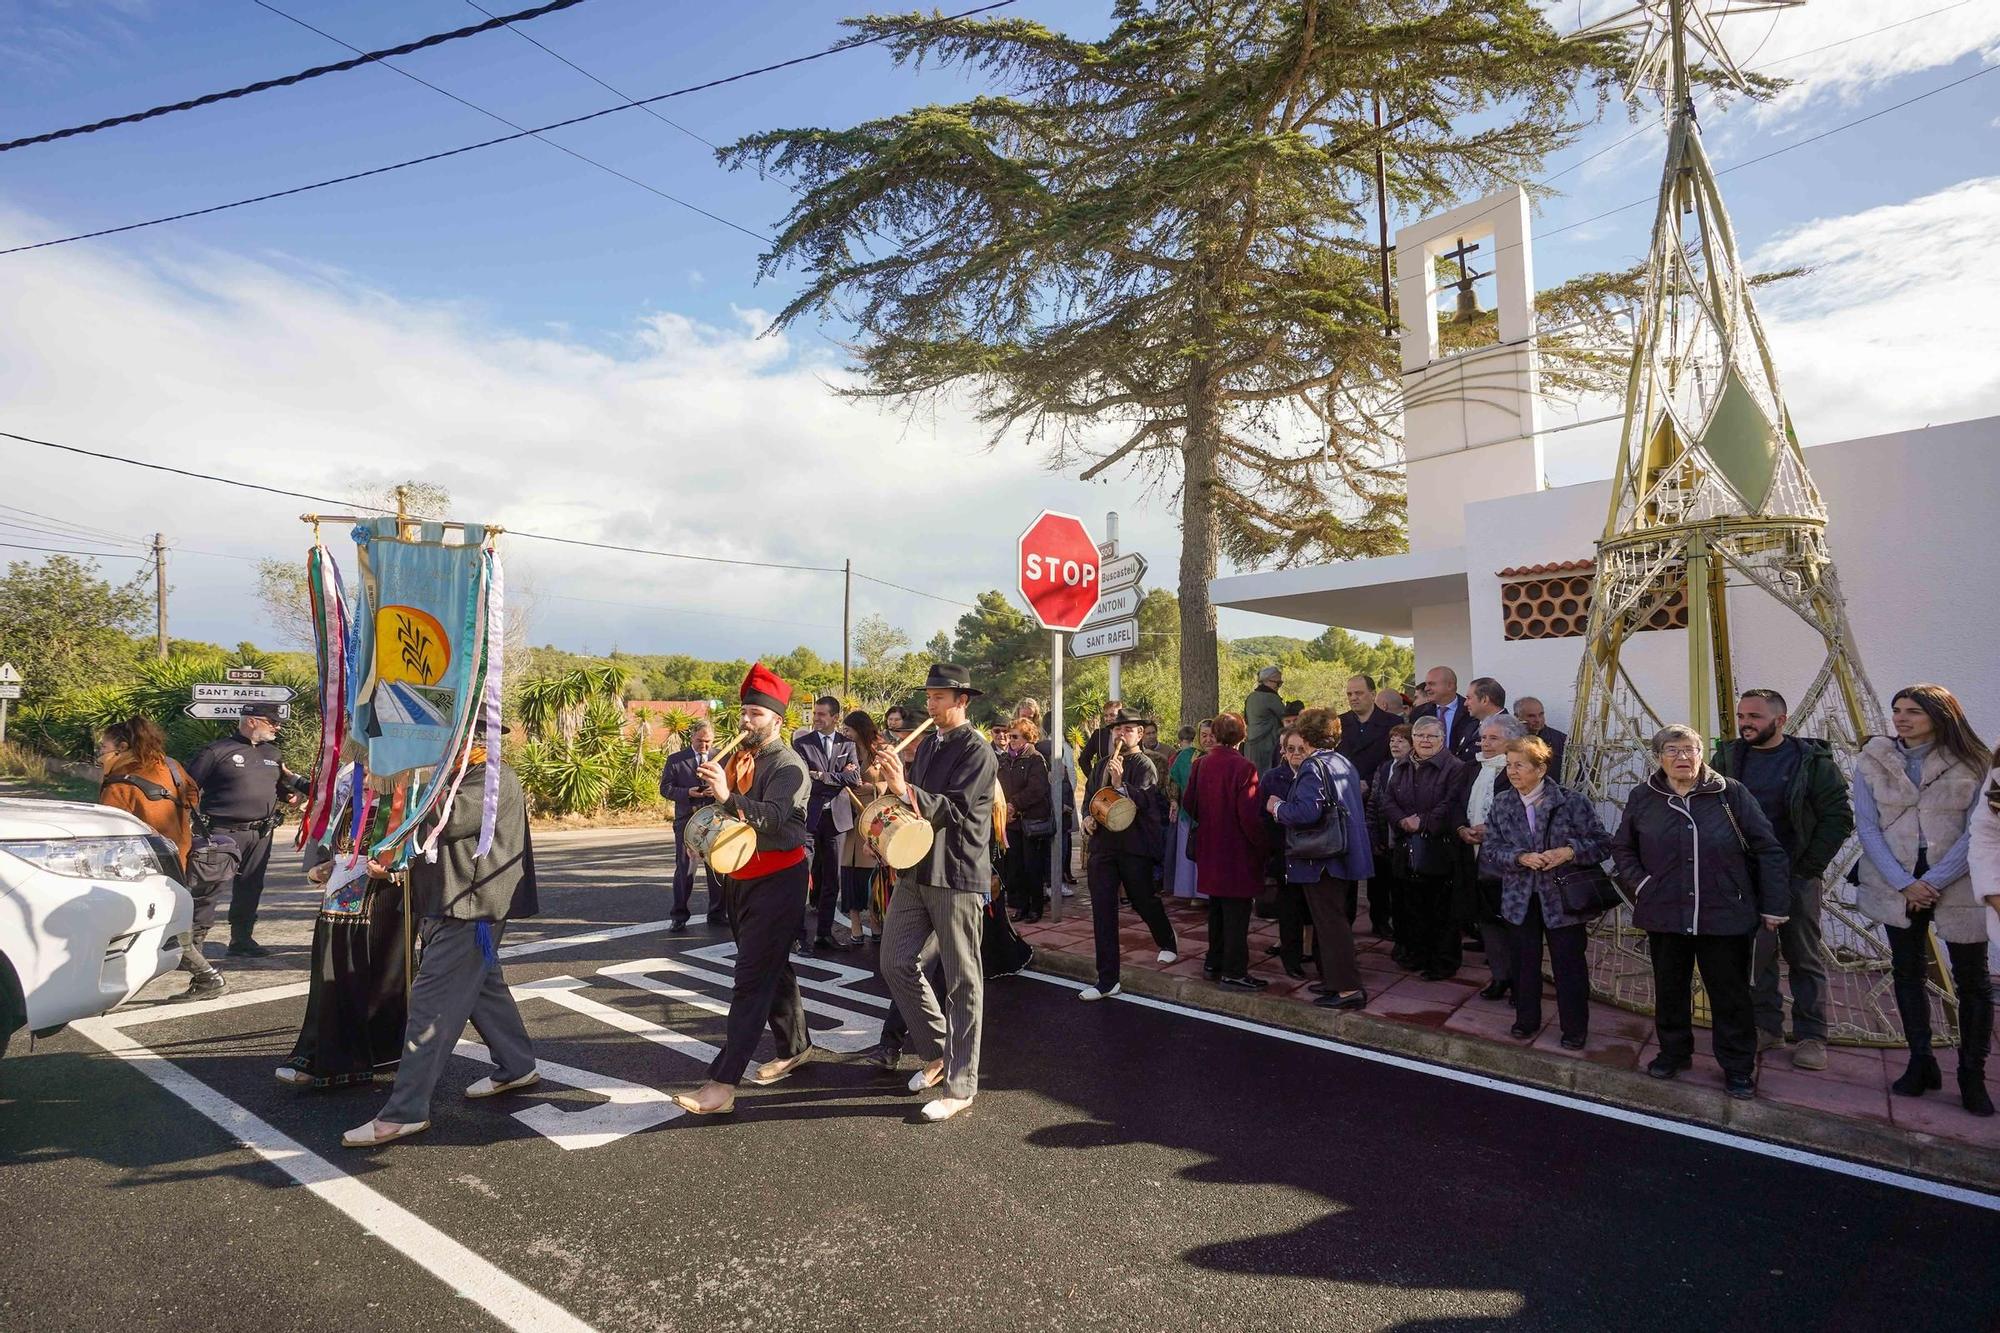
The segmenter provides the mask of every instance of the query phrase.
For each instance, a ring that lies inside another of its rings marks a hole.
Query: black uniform
[[[202,792],[201,812],[214,831],[228,833],[242,853],[232,885],[228,917],[232,945],[250,941],[265,880],[284,772],[277,743],[252,744],[239,733],[214,741],[199,753],[187,767]],[[196,905],[195,933],[197,940],[206,935],[215,915],[212,896]]]

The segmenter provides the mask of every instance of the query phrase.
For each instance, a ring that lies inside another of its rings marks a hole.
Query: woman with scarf
[[[1569,865],[1594,865],[1605,859],[1610,838],[1587,795],[1559,785],[1550,777],[1553,749],[1539,737],[1521,736],[1508,741],[1502,753],[1506,782],[1495,790],[1485,814],[1485,829],[1477,847],[1480,870],[1500,884],[1501,914],[1512,934],[1515,1022],[1511,1030],[1515,1037],[1531,1040],[1541,1031],[1543,941],[1546,936],[1556,990],[1561,1046],[1579,1052],[1586,1044],[1588,1024],[1587,918],[1569,911],[1554,873]]]
[[[1462,849],[1465,872],[1474,882],[1473,918],[1479,929],[1490,974],[1489,984],[1480,991],[1480,998],[1495,1001],[1505,998],[1515,984],[1510,933],[1501,915],[1501,880],[1481,865],[1478,853],[1487,832],[1487,816],[1507,762],[1507,744],[1525,734],[1525,728],[1516,718],[1501,712],[1482,721],[1478,735],[1480,757],[1454,827]]]

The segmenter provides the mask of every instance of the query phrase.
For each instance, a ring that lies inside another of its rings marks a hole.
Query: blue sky
[[[1128,548],[1145,549],[1163,579],[1177,560],[1172,507],[1129,478],[1088,486],[1041,472],[1024,447],[988,452],[961,412],[905,423],[834,402],[824,389],[838,353],[810,327],[781,340],[755,337],[793,289],[789,275],[756,283],[757,241],[531,140],[287,200],[0,261],[0,429],[340,493],[407,475],[438,476],[474,511],[523,528],[756,558],[856,566],[955,600],[1008,580],[1014,534],[1038,506],[1124,513]],[[2000,293],[1984,238],[2000,233],[2000,75],[1992,75],[1723,179],[1746,252],[1825,268],[1771,301],[1777,353],[1807,442],[2000,411],[1990,326]],[[16,244],[215,203],[505,133],[494,121],[387,70],[364,69],[200,110],[0,156],[0,239]],[[61,127],[344,57],[346,51],[248,0],[167,3],[0,1],[0,138]],[[1818,0],[1795,13],[1743,19],[1736,48],[1801,85],[1774,106],[1721,109],[1706,117],[1712,155],[1724,167],[1940,86],[2000,57],[2000,5],[1976,0],[1858,42],[1841,39],[1943,7],[1948,0]],[[782,648],[799,638],[837,652],[838,583],[516,545],[509,557],[535,598],[533,638],[581,647],[722,654]],[[173,561],[177,630],[219,640],[268,636],[247,597],[249,559],[298,549],[297,507],[0,444],[10,504],[132,535],[164,529],[186,553]],[[811,51],[838,39],[844,6],[591,0],[526,30],[602,79],[638,97]],[[956,76],[896,70],[879,50],[862,50],[661,104],[660,112],[717,144],[766,127],[847,123],[967,91]],[[704,143],[630,110],[556,135],[565,144],[754,230],[774,225],[790,197],[781,184],[719,169]],[[512,33],[498,31],[402,59],[406,69],[526,125],[596,110],[616,98]],[[281,8],[364,48],[480,20],[464,0],[273,0]],[[1543,232],[1652,194],[1660,143],[1652,130],[1561,179],[1535,224]],[[1539,283],[1636,261],[1645,248],[1648,211],[1639,207],[1536,245]],[[866,585],[859,610],[885,613],[920,641],[956,616],[952,604]],[[1550,437],[1549,471],[1558,484],[1609,472],[1602,430]],[[1859,340],[1886,337],[1922,372],[1877,386],[1835,368]],[[1101,30],[1107,5],[1021,0],[1011,12],[1087,34]],[[1632,130],[1617,106],[1548,167],[1558,171]],[[1552,4],[1565,26],[1610,4]],[[1225,633],[1279,628],[1257,617],[1232,617]]]

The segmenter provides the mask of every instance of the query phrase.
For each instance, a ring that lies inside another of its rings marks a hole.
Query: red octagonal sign
[[[1099,599],[1099,555],[1095,543],[1078,517],[1046,510],[1022,534],[1018,542],[1017,580],[1021,593],[1043,628],[1074,632],[1089,615]]]

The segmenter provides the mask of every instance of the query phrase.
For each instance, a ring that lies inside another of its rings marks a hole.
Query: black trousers
[[[1403,946],[1409,961],[1425,969],[1456,970],[1462,964],[1462,943],[1460,926],[1453,909],[1456,882],[1447,878],[1412,878],[1398,882],[1395,917],[1397,942]]]
[[[723,881],[737,953],[724,1046],[708,1070],[711,1080],[732,1085],[739,1083],[756,1047],[761,1030],[768,1024],[775,1038],[778,1058],[788,1058],[803,1052],[809,1041],[809,1030],[789,951],[799,926],[808,883],[807,863],[803,861],[783,870],[751,880],[728,878]]]
[[[1044,911],[1047,903],[1051,835],[1032,836],[1016,825],[1015,842],[1009,848],[1000,870],[1008,904],[1018,911],[1037,915]]]
[[[1517,1024],[1538,1031],[1542,1021],[1541,964],[1545,937],[1557,991],[1557,1009],[1561,1035],[1583,1040],[1588,1032],[1588,1005],[1587,926],[1582,923],[1559,927],[1547,926],[1538,892],[1529,892],[1527,912],[1520,926],[1512,926],[1514,999]]]
[[[1139,917],[1148,925],[1158,949],[1177,952],[1176,938],[1165,908],[1159,901],[1150,857],[1116,852],[1091,855],[1086,862],[1087,883],[1092,903],[1097,979],[1100,990],[1117,983],[1121,974],[1121,953],[1119,933],[1119,895],[1121,886]]]
[[[1288,968],[1302,968],[1305,955],[1304,942],[1304,930],[1310,919],[1303,885],[1281,880],[1277,892],[1277,914],[1279,938],[1279,955]]]
[[[1375,856],[1376,873],[1368,879],[1367,898],[1371,932],[1380,937],[1395,939],[1395,907],[1398,883],[1388,870],[1388,852],[1380,849]]]
[[[670,917],[676,924],[684,924],[691,916],[691,903],[697,872],[706,877],[708,888],[708,917],[718,919],[722,916],[716,877],[688,844],[686,835],[689,819],[676,819],[674,826],[676,858],[673,880],[673,893]]]
[[[1907,1043],[1912,1052],[1928,1054],[1933,1040],[1929,996],[1925,985],[1930,963],[1928,944],[1935,912],[1929,910],[1911,913],[1909,928],[1885,927],[1889,939],[1894,991]],[[1960,1068],[1983,1072],[1993,1026],[1994,999],[1985,943],[1943,942],[1958,999],[1960,1035]]]
[[[232,883],[227,917],[232,942],[245,941],[252,936],[265,886],[273,836],[270,828],[259,825],[246,827],[217,826],[236,841],[241,853],[239,864]],[[213,905],[208,909],[212,920]]]
[[[1656,1030],[1662,1055],[1679,1060],[1691,1060],[1695,1048],[1692,1024],[1692,979],[1698,966],[1711,1012],[1713,1054],[1725,1074],[1753,1076],[1756,1063],[1756,1033],[1751,985],[1754,935],[1693,935],[1649,931],[1648,937],[1654,977]]]
[[[1245,978],[1249,971],[1248,934],[1254,900],[1246,898],[1212,897],[1208,901],[1208,924],[1210,944],[1209,962],[1222,978]]]
[[[830,937],[841,891],[840,832],[833,826],[830,813],[823,811],[807,841],[808,861],[810,867],[810,897],[816,908],[816,937]],[[803,917],[798,932],[798,939],[802,941],[807,937]],[[848,799],[843,792],[834,799]]]

